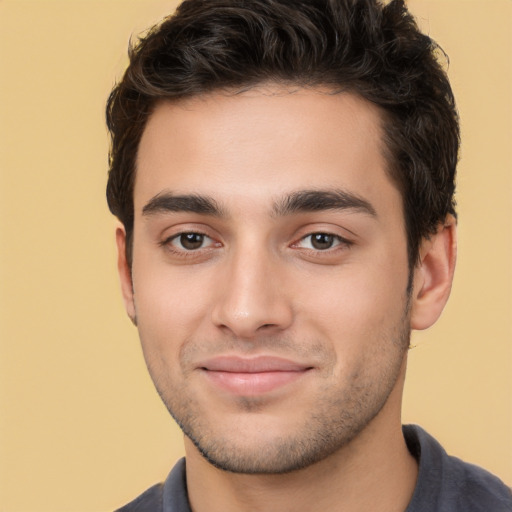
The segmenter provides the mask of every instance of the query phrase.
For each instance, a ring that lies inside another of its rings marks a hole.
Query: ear
[[[426,329],[435,323],[441,314],[450,294],[455,267],[457,247],[456,236],[456,220],[452,215],[448,215],[444,223],[439,226],[437,233],[427,239],[423,239],[419,252],[420,260],[414,271],[414,280],[411,307],[411,328],[418,330]]]
[[[134,324],[137,325],[136,316],[131,268],[126,258],[126,232],[124,226],[119,225],[116,230],[116,240],[118,255],[117,262],[122,294],[126,311],[129,317]]]

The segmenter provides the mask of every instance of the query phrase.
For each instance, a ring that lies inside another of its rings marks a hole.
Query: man
[[[456,257],[454,186],[459,140],[458,118],[449,82],[436,57],[437,45],[418,30],[401,0],[384,5],[374,0],[189,0],[131,50],[129,69],[108,100],[107,119],[112,141],[108,190],[109,207],[123,224],[117,229],[118,265],[127,313],[138,328],[146,363],[161,398],[185,434],[186,461],[180,461],[164,483],[151,488],[121,511],[393,511],[512,511],[512,497],[506,486],[488,472],[447,456],[438,443],[419,427],[401,426],[400,414],[410,330],[428,328],[437,320],[449,296]]]

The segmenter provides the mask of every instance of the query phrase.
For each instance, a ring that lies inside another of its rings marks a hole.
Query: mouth
[[[228,393],[239,396],[255,396],[271,392],[290,384],[304,377],[311,371],[313,367],[285,359],[268,356],[260,356],[253,358],[245,358],[237,356],[221,356],[206,361],[200,364],[198,368],[212,385]]]

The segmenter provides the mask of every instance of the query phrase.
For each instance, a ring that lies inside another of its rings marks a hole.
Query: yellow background
[[[162,478],[182,452],[181,436],[161,404],[146,373],[136,333],[124,313],[117,282],[112,220],[104,200],[107,142],[103,110],[108,91],[125,66],[128,39],[170,11],[176,3],[157,0],[52,1],[0,0],[0,512],[60,512],[112,510]],[[486,467],[512,485],[512,197],[511,177],[512,149],[512,0],[418,0],[409,2],[425,30],[441,43],[451,58],[450,73],[462,119],[463,148],[459,171],[460,253],[452,299],[438,325],[413,339],[417,346],[411,353],[403,420],[421,424],[443,443],[449,452]]]

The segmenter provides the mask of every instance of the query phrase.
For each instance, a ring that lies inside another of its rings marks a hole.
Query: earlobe
[[[131,269],[126,257],[126,232],[123,226],[121,225],[116,228],[116,240],[118,255],[117,262],[122,294],[126,311],[129,317],[134,324],[137,325],[136,316]]]
[[[456,220],[452,215],[448,215],[444,223],[440,225],[437,232],[428,239],[424,239],[420,247],[420,261],[414,271],[414,282],[411,306],[411,328],[418,330],[426,329],[435,323],[441,314],[449,297],[455,268],[457,243],[456,238]]]

